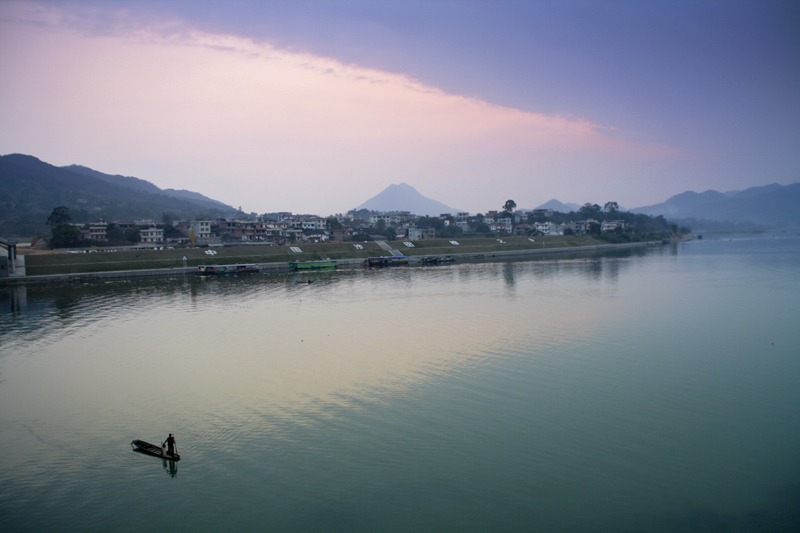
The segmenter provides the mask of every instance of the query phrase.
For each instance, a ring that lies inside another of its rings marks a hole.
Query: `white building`
[[[164,230],[154,227],[149,228],[141,229],[140,232],[140,242],[145,243],[164,243]]]
[[[306,217],[302,222],[302,229],[313,230],[324,230],[326,227],[326,220],[322,218],[318,217]]]
[[[513,232],[513,225],[511,217],[498,217],[494,223],[495,231],[500,231],[509,233]]]
[[[617,229],[617,228],[624,229],[625,225],[624,221],[620,220],[614,221],[603,221],[601,225],[601,231],[613,231]]]
[[[211,229],[212,221],[195,221],[191,223],[191,225],[197,238],[211,238]]]

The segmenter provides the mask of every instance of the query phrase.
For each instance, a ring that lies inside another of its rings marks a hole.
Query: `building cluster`
[[[173,243],[211,244],[229,242],[286,244],[300,242],[345,242],[358,235],[370,235],[392,229],[396,238],[419,240],[435,238],[437,232],[429,217],[420,217],[407,212],[371,213],[368,220],[360,219],[356,212],[324,218],[314,215],[295,215],[289,212],[276,213],[273,218],[260,217],[256,219],[224,219],[187,221],[181,220],[172,221],[169,234],[165,234],[165,226],[151,219],[109,223],[102,221],[76,226],[80,229],[82,240],[107,241],[109,231],[115,229],[123,231],[138,230],[139,243],[146,245]],[[553,215],[553,210],[534,210],[521,212],[490,211],[484,214],[472,215],[464,212],[453,215],[448,213],[438,216],[441,228],[458,227],[462,232],[487,231],[497,233],[528,235],[556,235],[589,233],[592,224],[598,224],[603,232],[625,227],[623,221],[602,221],[588,220],[558,223],[545,220]]]

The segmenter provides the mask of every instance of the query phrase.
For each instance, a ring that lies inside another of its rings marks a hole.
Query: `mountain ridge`
[[[144,180],[106,175],[85,167],[56,167],[33,156],[21,154],[0,155],[0,234],[10,238],[25,238],[49,233],[49,228],[45,223],[53,208],[59,206],[67,206],[73,219],[77,223],[93,222],[100,219],[109,221],[151,218],[160,222],[166,212],[180,218],[188,218],[200,215],[231,215],[237,210],[209,198],[207,202],[178,197],[164,193],[154,185]]]
[[[772,227],[800,226],[800,182],[786,185],[774,184],[753,187],[739,191],[720,192],[715,190],[708,190],[701,193],[688,191],[672,196],[663,203],[631,209],[632,212],[656,216],[660,215],[673,220],[688,220],[722,222],[734,224],[753,224],[757,226]]]
[[[162,189],[150,182],[136,177],[117,175],[109,175],[81,165],[77,165],[73,164],[62,168],[85,175],[95,177],[101,180],[121,186],[153,194],[162,194],[173,197],[191,201],[208,208],[225,209],[234,209],[233,207],[196,192],[186,190],[166,189]]]

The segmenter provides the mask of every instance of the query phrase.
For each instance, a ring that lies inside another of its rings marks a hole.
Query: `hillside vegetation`
[[[185,218],[223,216],[237,213],[233,208],[188,191],[172,191],[176,195],[184,198],[172,196],[146,181],[118,176],[108,176],[84,167],[56,167],[31,156],[16,154],[0,156],[0,236],[21,239],[50,234],[50,230],[45,221],[56,206],[67,206],[73,221],[77,223],[86,223],[101,220],[112,221],[151,218],[160,222],[166,212],[177,218]]]

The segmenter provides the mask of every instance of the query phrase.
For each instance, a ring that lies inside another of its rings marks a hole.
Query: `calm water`
[[[800,238],[796,234],[712,237],[671,247],[594,257],[307,274],[258,274],[239,278],[130,280],[46,288],[0,289],[0,528],[4,531],[225,531],[798,531],[800,522]],[[129,442],[137,438],[158,443],[173,431],[183,460],[172,465],[131,451]]]

